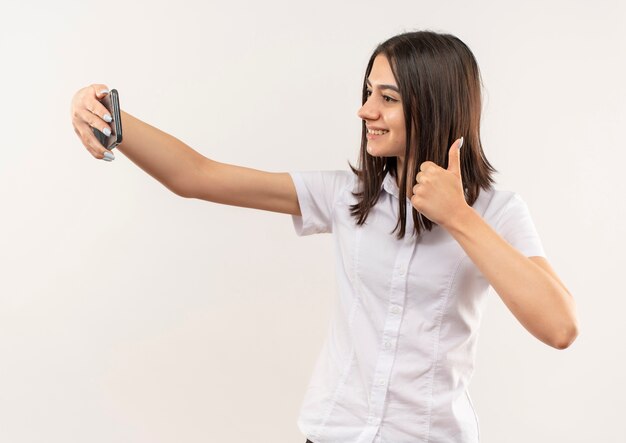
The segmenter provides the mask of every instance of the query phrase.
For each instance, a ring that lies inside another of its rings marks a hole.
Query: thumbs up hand
[[[448,168],[445,169],[430,161],[423,162],[420,166],[420,171],[416,177],[417,184],[413,188],[413,195],[410,200],[413,207],[430,220],[446,228],[456,215],[469,206],[465,199],[461,175],[460,150],[463,143],[463,136],[454,142],[449,150],[449,157]]]

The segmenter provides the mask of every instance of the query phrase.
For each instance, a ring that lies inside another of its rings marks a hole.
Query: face
[[[367,99],[358,112],[358,116],[365,121],[367,129],[367,150],[370,155],[378,157],[398,157],[398,161],[402,163],[406,144],[405,124],[401,97],[390,66],[388,60],[383,54],[378,54],[375,59],[369,76]],[[369,129],[384,129],[383,135],[372,134]]]

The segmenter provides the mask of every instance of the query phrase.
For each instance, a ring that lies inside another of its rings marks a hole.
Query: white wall
[[[72,130],[69,108],[74,91],[95,82],[119,89],[122,109],[177,137],[211,159],[264,170],[279,171],[347,168],[347,159],[356,164],[360,140],[360,88],[367,60],[377,44],[400,32],[423,29],[454,33],[470,46],[479,61],[486,88],[482,131],[487,158],[499,169],[498,188],[517,191],[528,204],[552,265],[578,302],[581,335],[569,349],[560,352],[537,341],[515,319],[494,292],[486,308],[471,391],[480,420],[483,443],[614,442],[623,437],[626,357],[623,276],[626,109],[625,7],[621,1],[448,1],[257,2],[121,1],[93,2],[63,0],[55,2],[3,3],[0,7],[1,105],[0,236],[0,441],[7,442],[305,442],[295,423],[302,397],[325,333],[335,292],[330,235],[297,238],[290,216],[179,198],[119,153],[111,164],[91,157]]]

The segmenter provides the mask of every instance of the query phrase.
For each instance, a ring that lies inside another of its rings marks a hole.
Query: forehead
[[[368,77],[370,81],[374,84],[381,83],[391,84],[395,84],[395,79],[391,67],[387,58],[384,54],[380,54],[375,57],[373,65],[370,73]]]

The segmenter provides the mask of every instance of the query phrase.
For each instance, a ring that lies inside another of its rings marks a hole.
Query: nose
[[[358,117],[364,120],[375,120],[379,117],[379,113],[371,103],[370,100],[366,100],[366,101],[358,111],[357,113]]]

